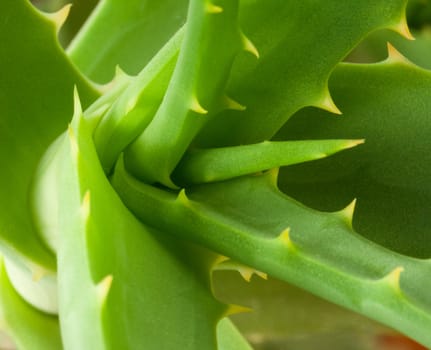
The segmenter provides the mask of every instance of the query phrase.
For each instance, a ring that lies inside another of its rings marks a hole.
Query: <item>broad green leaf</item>
[[[367,65],[342,64],[336,69],[330,81],[330,85],[335,99],[343,112],[341,117],[335,118],[320,111],[308,109],[302,111],[287,123],[280,137],[294,139],[341,137],[360,137],[365,139],[364,145],[343,154],[337,154],[331,159],[320,160],[314,163],[292,166],[281,173],[280,184],[283,190],[308,205],[323,210],[332,210],[357,198],[357,209],[353,224],[361,234],[391,249],[413,256],[427,258],[431,256],[430,232],[431,194],[430,182],[431,174],[431,118],[431,73],[410,64],[395,54],[383,63]]]
[[[11,284],[4,265],[3,259],[0,256],[0,320],[1,328],[5,327],[12,337],[19,349],[46,350],[61,350],[62,346],[58,318],[55,316],[49,315],[37,310],[25,302],[17,293]]]
[[[123,204],[110,185],[98,160],[92,138],[93,127],[81,116],[78,103],[74,119],[55,156],[52,165],[57,171],[58,181],[52,184],[38,183],[54,186],[51,190],[57,193],[59,245],[58,250],[58,274],[61,330],[66,349],[217,349],[217,323],[228,312],[228,306],[222,304],[213,297],[211,282],[211,270],[218,256],[202,248],[163,234],[140,223]],[[224,335],[223,348],[230,349],[230,340],[240,342],[238,333],[224,321],[220,329]],[[45,208],[40,207],[35,209],[43,212]]]
[[[46,148],[66,126],[72,107],[72,91],[74,84],[79,87],[85,106],[98,95],[72,66],[58,45],[55,35],[56,30],[55,25],[36,10],[25,0],[1,0],[0,5],[0,16],[1,20],[0,41],[1,45],[0,58],[1,75],[0,80],[0,160],[3,165],[0,177],[0,210],[3,214],[0,219],[0,243],[2,251],[10,257],[16,252],[39,264],[51,269],[55,268],[55,258],[43,244],[34,230],[28,204],[29,188],[38,161]]]
[[[223,112],[209,123],[199,138],[200,145],[213,147],[238,144],[254,143],[270,139],[294,112],[305,106],[315,106],[337,113],[337,109],[331,99],[327,84],[331,72],[338,63],[369,33],[380,28],[388,28],[403,32],[407,35],[404,11],[407,2],[403,0],[374,0],[360,1],[316,0],[295,1],[275,0],[241,0],[240,15],[240,26],[253,42],[260,55],[258,62],[245,56],[239,57],[233,67],[229,86],[227,90],[228,94],[247,108],[244,112],[232,111]]]
[[[353,205],[334,213],[319,212],[306,207],[280,192],[276,187],[276,177],[271,171],[265,176],[254,176],[188,188],[176,194],[138,181],[126,173],[120,161],[113,179],[114,187],[128,207],[143,221],[165,232],[193,241],[273,276],[290,282],[336,303],[368,316],[401,331],[426,345],[431,347],[431,298],[429,291],[431,283],[428,277],[431,271],[431,262],[400,255],[366,240],[352,230]],[[177,222],[181,222],[181,231],[177,227]]]
[[[187,0],[102,0],[98,5],[86,23],[69,46],[68,53],[73,62],[90,78],[100,83],[108,82],[114,74],[115,67],[119,65],[130,74],[138,74],[150,60],[179,28],[184,24],[187,10]]]

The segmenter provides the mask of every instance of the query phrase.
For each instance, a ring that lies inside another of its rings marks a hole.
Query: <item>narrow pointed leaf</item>
[[[175,182],[187,185],[218,181],[229,179],[235,177],[256,173],[270,169],[304,162],[322,158],[345,149],[353,147],[364,142],[361,140],[320,140],[318,141],[296,141],[274,142],[267,141],[262,143],[250,145],[208,149],[202,149],[192,150],[185,155],[173,174]]]

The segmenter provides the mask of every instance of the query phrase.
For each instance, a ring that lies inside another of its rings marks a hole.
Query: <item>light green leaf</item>
[[[317,141],[294,141],[276,142],[266,141],[262,143],[249,145],[207,149],[193,149],[185,155],[173,174],[176,183],[188,185],[218,181],[229,179],[235,177],[256,173],[278,167],[290,165],[327,157],[332,154],[348,148],[354,147],[364,142],[362,140],[321,140]]]
[[[129,208],[142,220],[159,229],[200,244],[273,276],[290,282],[336,303],[368,316],[401,331],[426,345],[431,346],[430,328],[431,324],[431,298],[428,292],[431,285],[428,277],[431,271],[431,262],[400,255],[372,243],[354,232],[351,225],[353,213],[353,205],[334,213],[325,213],[312,210],[281,193],[276,187],[277,178],[271,171],[265,176],[244,177],[233,180],[192,187],[177,194],[168,192],[136,180],[126,173],[120,161],[113,179],[113,185]],[[181,222],[182,230],[177,229],[177,222]]]
[[[150,60],[185,22],[188,0],[130,0],[126,1],[118,0],[101,0],[87,22],[69,46],[68,53],[73,62],[89,77],[100,83],[105,83],[111,80],[114,74],[115,67],[119,65],[130,74],[138,74]]]
[[[56,192],[59,217],[58,275],[61,329],[66,349],[212,349],[217,349],[216,327],[218,322],[226,313],[228,308],[213,297],[211,282],[211,271],[218,255],[196,246],[165,235],[140,223],[123,204],[110,185],[99,163],[91,137],[93,130],[91,124],[81,117],[77,103],[74,121],[59,146],[59,150],[52,164],[57,170],[58,179],[51,190]],[[230,337],[238,340],[238,335],[229,327],[222,331],[229,341]],[[36,208],[43,215],[44,207]]]
[[[28,193],[37,162],[47,147],[66,126],[72,107],[72,91],[74,84],[79,87],[85,106],[98,95],[72,66],[60,48],[55,37],[55,25],[36,10],[25,0],[1,0],[0,5],[1,22],[0,27],[0,66],[2,70],[0,82],[0,137],[1,141],[0,152],[0,160],[3,165],[0,177],[0,211],[5,214],[0,217],[0,243],[3,253],[15,259],[16,252],[39,264],[51,269],[55,269],[55,260],[53,255],[40,240],[32,225],[30,211],[28,205]]]
[[[11,284],[2,259],[0,256],[0,323],[2,328],[5,327],[12,337],[19,349],[44,350],[60,350],[62,347],[58,318],[55,316],[49,315],[37,310],[25,302],[17,293]]]

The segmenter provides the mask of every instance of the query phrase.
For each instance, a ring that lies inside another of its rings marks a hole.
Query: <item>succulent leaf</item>
[[[352,150],[350,154],[337,154],[331,159],[320,160],[312,164],[295,165],[282,171],[280,178],[280,185],[284,191],[308,205],[323,210],[334,210],[357,197],[357,209],[353,224],[361,234],[393,250],[416,257],[427,258],[431,256],[429,221],[430,214],[429,207],[430,200],[429,179],[431,175],[430,144],[428,140],[431,132],[429,115],[431,97],[430,93],[431,73],[406,61],[395,61],[391,58],[376,64],[343,64],[337,67],[329,83],[336,100],[344,111],[343,118],[335,120],[324,112],[308,109],[300,112],[288,122],[278,138],[336,138],[342,135],[348,137],[365,137],[365,145]]]
[[[201,147],[217,147],[260,142],[271,138],[284,123],[298,110],[306,106],[315,106],[338,113],[338,109],[332,104],[327,85],[330,74],[337,64],[369,33],[381,28],[392,28],[404,22],[406,1],[379,1],[341,2],[336,0],[326,1],[295,1],[262,0],[258,1],[240,1],[240,25],[259,49],[260,59],[256,61],[244,56],[238,57],[232,69],[232,75],[227,90],[228,94],[247,106],[247,110],[242,113],[224,111],[207,125],[198,140]]]
[[[138,74],[152,58],[184,23],[186,17],[188,0],[130,0],[126,1],[112,0],[101,0],[98,5],[84,26],[68,47],[68,53],[72,61],[78,66],[80,70],[92,79],[100,83],[105,83],[111,80],[116,66],[119,65],[130,74]],[[110,38],[108,42],[105,38]]]
[[[33,8],[27,0],[4,0],[0,5],[0,65],[3,69],[0,81],[0,159],[4,165],[0,179],[0,323],[22,349],[201,349],[250,350],[249,346],[227,316],[250,309],[221,303],[214,295],[213,270],[236,269],[247,282],[254,273],[264,278],[267,273],[399,330],[427,346],[431,346],[430,252],[429,231],[430,128],[429,124],[431,73],[415,65],[427,66],[429,38],[422,22],[429,14],[413,15],[419,0],[412,0],[406,16],[407,0],[344,2],[333,0],[280,1],[276,0],[102,0],[68,48],[69,59],[58,44],[57,36],[70,7],[48,15]],[[366,37],[365,41],[347,59],[353,58],[368,44],[377,48],[363,49],[374,57],[381,57],[381,48],[388,46],[388,58],[376,64],[339,64]],[[414,35],[420,39],[413,43],[407,19],[415,25]],[[338,152],[362,143],[367,144],[347,152]],[[103,85],[94,86],[83,74]]]
[[[125,151],[125,161],[128,167],[139,177],[150,183],[158,182],[171,187],[175,187],[170,178],[171,173],[198,132],[209,120],[215,111],[219,111],[233,60],[242,48],[240,29],[238,25],[238,1],[218,1],[217,6],[224,8],[222,12],[215,13],[207,10],[211,0],[190,0],[188,19],[183,42],[175,69],[162,103],[151,123],[129,148]]]
[[[176,201],[173,194],[138,181],[126,173],[120,162],[113,178],[113,185],[129,208],[142,220],[164,231],[200,244],[278,278],[288,281],[330,300],[401,330],[426,345],[431,344],[428,330],[431,326],[431,300],[427,290],[428,276],[431,272],[431,266],[427,260],[416,259],[394,253],[367,240],[356,234],[346,220],[344,212],[326,213],[315,211],[304,206],[280,192],[274,184],[273,175],[263,176],[243,177],[233,180],[187,188],[188,205]],[[178,231],[175,227],[175,222],[181,222],[183,229]],[[400,266],[404,271],[400,275]]]
[[[239,176],[251,174],[282,166],[290,165],[322,158],[348,148],[354,147],[364,142],[363,140],[320,140],[318,141],[295,141],[275,142],[267,141],[258,144],[208,149],[193,149],[184,156],[175,170],[173,177],[176,183],[187,185],[211,182],[224,180]]]
[[[55,184],[59,206],[59,219],[58,223],[59,245],[57,249],[60,316],[63,341],[66,349],[116,349],[124,347],[130,349],[155,349],[166,348],[197,349],[217,349],[216,325],[224,315],[227,307],[216,300],[212,295],[211,274],[213,262],[218,256],[202,248],[171,238],[145,226],[134,218],[112,189],[98,160],[92,137],[92,124],[76,112],[74,118],[52,163],[58,170],[59,181]],[[224,325],[222,332],[240,342],[232,327]],[[182,322],[181,333],[177,328]],[[140,308],[132,306],[139,302]]]
[[[13,338],[17,346],[21,349],[48,350],[59,350],[63,348],[61,338],[58,320],[56,316],[49,315],[33,308],[21,298],[15,290],[11,283],[5,268],[3,258],[0,257],[0,324],[5,326],[7,331]]]
[[[16,260],[18,254],[51,270],[55,270],[55,259],[39,238],[32,224],[31,212],[27,209],[28,193],[34,171],[41,156],[49,145],[66,126],[72,106],[70,96],[74,85],[78,85],[86,105],[98,95],[95,91],[73,67],[60,48],[56,40],[55,25],[25,0],[5,0],[0,3],[0,11],[2,18],[11,18],[15,20],[3,20],[0,41],[7,49],[0,50],[0,66],[3,67],[0,82],[0,118],[1,122],[0,137],[2,144],[0,151],[0,161],[6,165],[2,169],[0,177],[2,185],[0,189],[0,211],[7,214],[0,217],[0,243],[2,252],[10,258]]]
[[[97,150],[100,161],[108,174],[121,153],[150,123],[161,103],[169,82],[178,57],[179,48],[182,41],[183,31],[181,28],[158,53],[142,71],[138,76],[131,78],[127,85],[103,117],[95,131],[94,137]]]

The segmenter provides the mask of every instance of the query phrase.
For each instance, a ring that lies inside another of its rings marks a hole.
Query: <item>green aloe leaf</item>
[[[226,93],[248,108],[243,112],[231,111],[223,112],[209,123],[199,139],[200,146],[218,146],[260,142],[271,138],[282,125],[298,110],[306,106],[316,106],[335,113],[339,113],[331,98],[327,84],[330,74],[337,64],[370,32],[383,28],[393,29],[408,35],[405,19],[406,0],[383,1],[372,0],[352,2],[348,1],[326,0],[287,1],[277,0],[241,1],[240,16],[240,25],[250,38],[259,52],[260,58],[257,62],[245,56],[239,57],[232,69],[232,75]]]
[[[187,11],[187,0],[130,0],[126,1],[116,0],[101,0],[98,5],[84,26],[68,47],[68,53],[73,62],[88,76],[97,82],[106,83],[112,79],[116,66],[119,65],[130,74],[138,74],[142,69],[180,27],[184,24]]]
[[[57,173],[58,182],[49,184],[38,178],[37,184],[55,186],[50,190],[57,193],[59,243],[57,252],[58,262],[60,317],[63,341],[66,349],[173,349],[217,349],[217,322],[228,313],[228,306],[220,303],[212,296],[211,271],[219,256],[202,248],[165,235],[140,223],[123,204],[110,185],[98,160],[92,139],[93,125],[83,118],[77,102],[74,119],[62,141],[55,144],[59,149],[51,163]],[[220,341],[223,349],[233,349],[234,344],[242,344],[240,348],[247,349],[247,345],[228,320],[223,322],[219,329],[224,336]],[[34,209],[43,216],[46,212],[42,206]]]
[[[179,193],[170,193],[138,181],[126,173],[120,162],[112,182],[123,200],[139,218],[159,229],[200,244],[276,277],[290,282],[334,302],[368,316],[401,331],[426,345],[431,346],[430,328],[431,324],[431,299],[428,291],[431,286],[427,277],[431,270],[431,261],[411,258],[393,252],[364,239],[352,230],[353,205],[334,213],[318,212],[304,206],[280,192],[276,186],[276,177],[271,171],[265,176],[242,177],[238,179],[193,187]],[[181,222],[182,230],[177,229],[176,222]]]
[[[3,165],[0,177],[0,211],[7,214],[0,217],[0,245],[3,252],[10,257],[18,253],[41,265],[51,269],[55,268],[54,257],[39,239],[32,225],[30,211],[28,205],[28,194],[33,175],[39,159],[47,147],[65,127],[72,109],[71,97],[73,86],[77,85],[83,97],[85,106],[98,95],[95,91],[72,66],[57,43],[55,24],[35,9],[25,0],[5,0],[0,2],[0,13],[3,20],[0,32],[0,41],[2,45],[0,52],[0,65],[2,69],[0,84],[0,137],[2,145],[0,149],[0,160]]]
[[[125,162],[134,174],[148,182],[159,182],[171,187],[175,187],[170,178],[172,172],[196,135],[215,113],[223,109],[235,108],[235,103],[225,96],[225,90],[233,60],[239,52],[247,48],[247,41],[238,24],[238,1],[219,1],[216,6],[209,0],[190,0],[188,18],[183,40],[176,66],[162,103],[151,123],[125,152]]]
[[[11,284],[4,265],[3,259],[0,256],[0,328],[4,328],[13,338],[17,346],[21,349],[48,350],[58,350],[62,349],[62,345],[58,320],[56,316],[49,315],[37,310],[25,302],[17,293]]]
[[[290,165],[323,158],[347,148],[354,147],[364,142],[361,140],[320,140],[318,141],[285,141],[275,142],[267,141],[258,144],[218,148],[208,149],[193,149],[185,155],[173,174],[176,183],[187,185],[218,181],[229,179],[235,177],[256,173],[277,167]]]
[[[354,224],[361,234],[391,249],[413,256],[427,258],[431,257],[430,230],[429,225],[431,193],[429,180],[431,176],[431,144],[429,140],[430,128],[431,94],[429,87],[431,83],[431,73],[409,63],[394,52],[391,58],[381,63],[366,65],[343,64],[336,69],[330,81],[334,96],[344,115],[338,119],[319,111],[308,109],[301,112],[290,121],[279,136],[283,138],[323,138],[344,136],[349,137],[362,137],[367,140],[363,146],[352,150],[350,154],[339,154],[330,159],[321,160],[312,164],[296,165],[283,171],[280,180],[281,187],[286,192],[310,206],[324,210],[331,210],[357,198],[357,209]]]
[[[107,173],[109,173],[120,155],[129,144],[138,136],[139,136],[152,120],[160,105],[168,85],[178,58],[179,50],[182,42],[184,29],[180,29],[136,77],[129,77],[129,82],[123,89],[115,102],[109,108],[95,130],[94,137],[96,148],[102,165]]]

